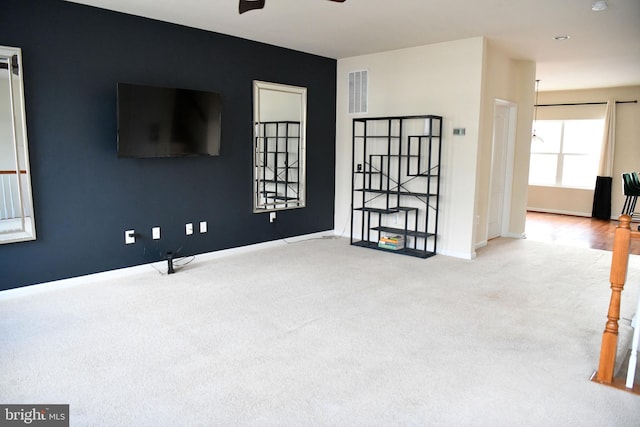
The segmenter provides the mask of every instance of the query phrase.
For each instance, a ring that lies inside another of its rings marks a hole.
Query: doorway
[[[487,240],[499,237],[508,234],[510,213],[514,154],[517,105],[513,102],[498,99],[494,100],[494,116],[490,183],[489,208],[487,230]]]

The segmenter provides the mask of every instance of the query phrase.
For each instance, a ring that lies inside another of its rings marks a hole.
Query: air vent
[[[361,70],[349,72],[349,114],[359,114],[368,112],[368,70]]]

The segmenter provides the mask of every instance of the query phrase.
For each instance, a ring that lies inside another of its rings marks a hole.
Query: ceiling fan
[[[265,0],[239,0],[239,14],[241,14],[251,10],[264,8],[265,4]],[[346,0],[331,0],[330,1],[338,2],[342,3]]]

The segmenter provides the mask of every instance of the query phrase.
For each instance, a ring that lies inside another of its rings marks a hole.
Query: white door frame
[[[507,141],[503,149],[506,149],[504,170],[504,190],[502,204],[502,219],[500,229],[501,236],[510,236],[509,230],[513,182],[514,161],[516,134],[517,104],[513,102],[496,98],[494,101],[493,118],[494,116],[493,127],[491,158],[491,169],[489,187],[489,202],[486,229],[485,241],[488,239],[491,207],[491,192],[493,181],[498,178],[494,175],[495,168],[493,163],[495,158],[494,153],[495,147],[495,129],[496,107],[501,106],[508,108],[508,122]]]

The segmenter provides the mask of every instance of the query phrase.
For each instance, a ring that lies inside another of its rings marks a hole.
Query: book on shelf
[[[395,245],[387,244],[380,242],[378,244],[379,249],[380,248],[392,250],[399,250],[404,248],[404,245]]]
[[[394,244],[404,242],[404,240],[403,236],[397,235],[393,236],[381,236],[379,240],[380,241],[382,241]]]
[[[405,244],[403,236],[381,236],[378,243],[378,247],[386,249],[395,250],[403,249]]]

